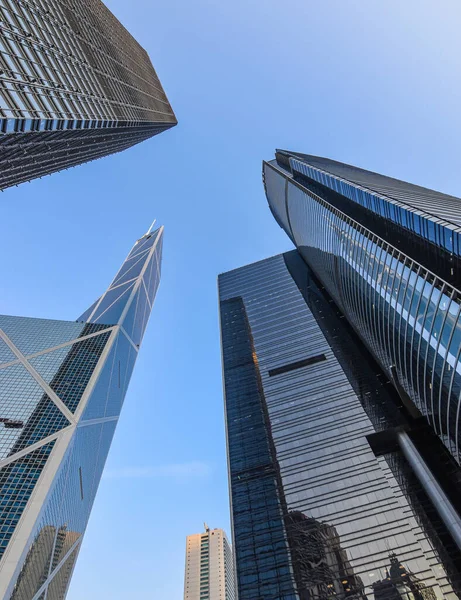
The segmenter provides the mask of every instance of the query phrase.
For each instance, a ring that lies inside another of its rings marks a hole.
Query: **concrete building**
[[[205,524],[205,533],[187,536],[186,548],[184,600],[236,600],[232,551],[225,533],[222,529],[211,529]]]

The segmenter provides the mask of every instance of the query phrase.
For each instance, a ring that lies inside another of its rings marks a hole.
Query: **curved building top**
[[[449,195],[329,159],[300,153],[277,150],[277,164],[289,169],[293,175],[301,174],[323,186],[343,195],[371,211],[394,222],[452,253],[461,255],[461,198]]]

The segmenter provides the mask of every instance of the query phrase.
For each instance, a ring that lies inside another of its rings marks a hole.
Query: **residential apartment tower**
[[[186,545],[186,555],[184,593],[184,600],[236,600],[233,559],[232,552],[225,533],[222,529],[210,529],[206,524],[204,533],[187,536]]]

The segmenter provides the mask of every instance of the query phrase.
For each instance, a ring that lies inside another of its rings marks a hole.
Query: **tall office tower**
[[[236,600],[233,559],[232,552],[225,533],[222,529],[211,529],[205,523],[205,533],[187,536],[184,593],[184,600]]]
[[[136,243],[106,292],[76,322],[5,316],[0,316],[0,599],[5,600],[62,600],[66,593],[138,352],[150,314],[159,282],[163,228],[142,236]]]
[[[275,218],[284,229],[393,384],[410,410],[423,415],[456,461],[461,464],[460,444],[461,340],[461,205],[460,199],[323,158],[278,151],[274,162],[264,163],[264,178],[268,200]]]
[[[455,599],[461,590],[459,470],[439,439],[401,396],[347,320],[325,286],[296,250],[221,275],[219,279],[220,313],[225,395],[225,408],[233,538],[239,600],[428,600]],[[340,243],[340,227],[326,216],[324,226],[315,213],[300,222],[300,226],[312,225],[317,245],[330,222]],[[266,170],[266,187],[284,192],[287,180],[273,177]],[[358,281],[359,272],[354,280],[340,288],[348,298]],[[329,277],[345,269],[332,261],[327,264]],[[348,253],[344,257],[357,265],[355,257]],[[313,255],[326,261],[326,252]],[[304,238],[303,251],[310,243]]]
[[[0,189],[39,177],[126,149],[175,125],[176,118],[146,52],[128,32],[100,0],[4,0],[0,5]]]

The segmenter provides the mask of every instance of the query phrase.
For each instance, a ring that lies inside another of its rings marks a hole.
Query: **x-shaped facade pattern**
[[[122,406],[124,398],[159,283],[163,227],[138,240],[108,289],[77,322],[57,321],[18,317],[0,316],[0,597],[14,600],[35,599],[59,600],[65,597],[79,548]]]

